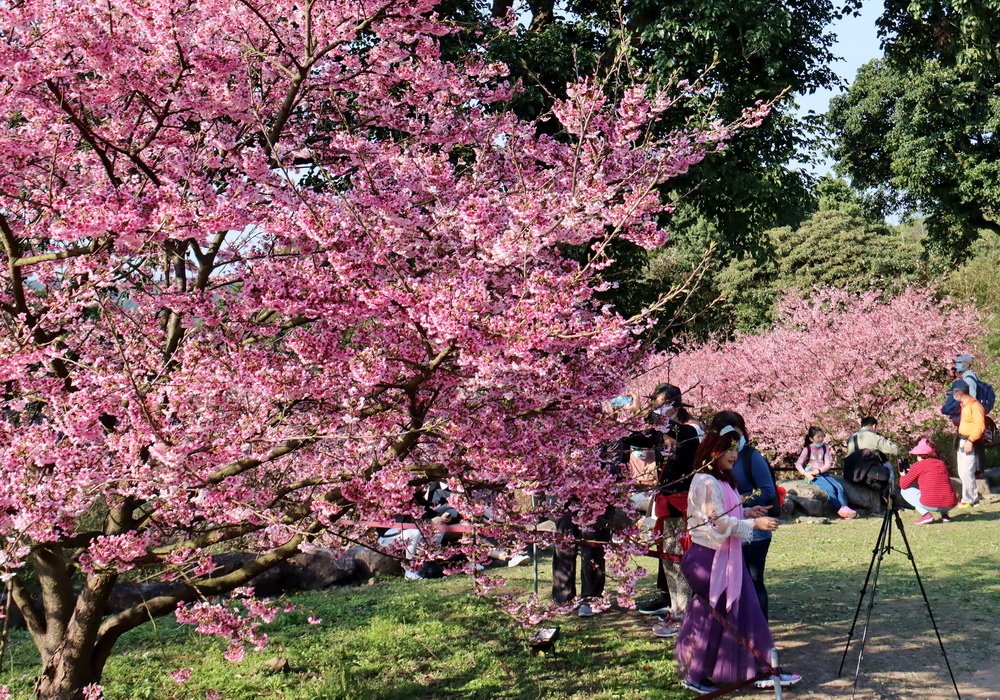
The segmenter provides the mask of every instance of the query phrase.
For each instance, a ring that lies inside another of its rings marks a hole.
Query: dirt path
[[[1000,496],[992,496],[976,511],[955,516],[969,525],[932,525],[917,535],[910,525],[912,510],[902,516],[911,540],[920,537],[970,538],[982,556],[949,569],[948,580],[926,575],[932,568],[928,549],[932,543],[926,540],[913,543],[918,565],[925,560],[924,581],[954,675],[963,698],[1000,700],[1000,610],[995,593],[1000,577],[1000,559],[995,545],[1000,538]],[[902,551],[887,554],[875,601],[857,689],[857,698],[955,698],[955,692],[924,602],[907,558]],[[781,606],[782,595],[789,600],[797,591],[777,581],[774,587],[778,605],[772,605],[772,630],[782,652],[782,664],[804,675],[803,683],[787,696],[795,698],[850,698],[867,601],[862,606],[860,620],[841,678],[836,677],[864,578],[852,570],[848,576],[852,581],[837,590],[828,589],[790,611]],[[859,542],[858,550],[871,545]]]

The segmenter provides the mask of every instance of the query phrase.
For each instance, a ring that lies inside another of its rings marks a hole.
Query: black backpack
[[[843,473],[845,480],[857,484],[862,484],[872,487],[878,487],[889,482],[891,478],[890,468],[886,464],[886,457],[880,452],[867,449],[857,449],[846,457],[843,464]]]

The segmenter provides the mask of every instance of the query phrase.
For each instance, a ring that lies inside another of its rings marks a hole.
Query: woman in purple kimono
[[[683,671],[685,687],[700,693],[715,691],[714,684],[727,685],[751,679],[769,668],[768,660],[773,640],[742,555],[744,542],[749,542],[754,529],[773,531],[779,526],[776,519],[764,516],[766,506],[743,509],[732,472],[738,451],[738,434],[710,431],[700,445],[694,461],[696,472],[689,491],[687,515],[692,545],[683,558],[681,568],[693,592],[676,644],[676,656]],[[796,683],[802,678],[794,674],[781,674],[782,686]],[[757,686],[773,685],[773,679],[763,679]]]

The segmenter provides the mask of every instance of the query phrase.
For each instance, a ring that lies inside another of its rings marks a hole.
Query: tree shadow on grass
[[[782,576],[769,582],[773,630],[781,652],[781,664],[804,675],[804,680],[795,697],[842,697],[851,692],[867,616],[871,588],[862,601],[859,616],[841,677],[838,673],[868,567],[867,559],[861,566],[844,570],[840,585],[831,585],[830,572],[800,567],[782,569]],[[902,553],[891,552],[883,559],[858,679],[858,697],[947,698],[955,693],[927,608],[908,559]],[[961,568],[920,572],[949,660],[963,697],[995,697],[1000,680],[995,661],[1000,645],[996,566],[975,569]]]
[[[532,655],[525,645],[530,631],[522,630],[487,600],[471,597],[466,585],[447,580],[418,582],[407,586],[393,581],[373,587],[331,592],[324,597],[311,594],[302,602],[322,607],[324,646],[332,650],[312,668],[323,680],[313,685],[307,697],[422,698],[563,698],[571,697],[644,698],[686,698],[690,695],[679,686],[671,642],[654,638],[649,631],[650,620],[630,611],[611,610],[589,619],[567,616],[552,621],[562,630],[555,655]],[[287,654],[296,648],[296,636],[304,633],[301,626],[289,625],[271,637]],[[311,665],[305,658],[290,659],[294,669]]]

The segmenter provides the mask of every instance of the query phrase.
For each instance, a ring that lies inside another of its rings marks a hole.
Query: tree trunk
[[[45,700],[82,700],[84,686],[99,682],[108,654],[95,653],[100,625],[109,595],[118,576],[113,575],[91,574],[76,599],[72,614],[64,630],[50,630],[48,639],[40,648],[44,649],[42,671],[37,680],[35,689],[36,697]]]
[[[72,647],[67,643],[45,661],[41,674],[36,681],[35,694],[39,700],[83,700],[83,688],[90,684],[99,684],[104,665],[99,666],[81,657],[91,657],[90,650],[83,651]]]

